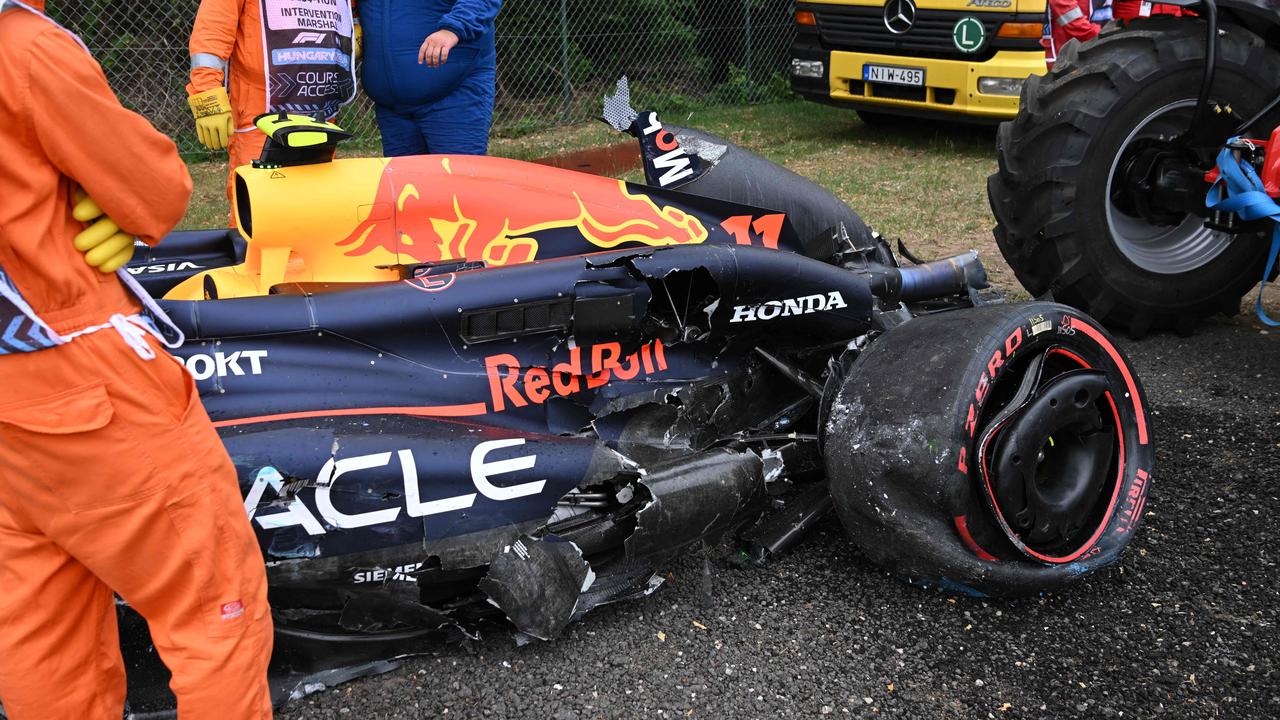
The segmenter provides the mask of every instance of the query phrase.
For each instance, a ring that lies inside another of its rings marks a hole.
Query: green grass
[[[227,170],[225,162],[198,162],[188,164],[194,187],[191,203],[179,229],[199,229],[225,227],[229,224],[229,206],[226,196]]]
[[[994,280],[1007,289],[1018,285],[995,249],[990,230],[993,223],[986,203],[985,180],[995,169],[993,129],[906,119],[895,128],[872,128],[861,123],[854,112],[800,101],[743,107],[714,107],[689,113],[663,113],[666,122],[699,128],[728,138],[823,185],[856,209],[869,224],[890,238],[901,238],[918,255],[934,257],[974,248],[981,251]],[[491,144],[491,154],[519,159],[530,159],[628,140],[601,122],[593,122],[534,133],[515,138],[495,138]],[[197,190],[183,228],[226,226],[225,164],[200,163],[190,166]],[[359,148],[365,154],[377,149]],[[362,154],[343,150],[344,155]]]

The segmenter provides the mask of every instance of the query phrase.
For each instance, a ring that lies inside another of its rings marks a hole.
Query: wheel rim
[[[1196,101],[1189,99],[1168,104],[1152,112],[1133,129],[1117,151],[1109,172],[1106,189],[1106,219],[1113,243],[1126,258],[1142,269],[1158,274],[1175,274],[1187,272],[1200,268],[1217,258],[1231,242],[1231,235],[1204,227],[1202,218],[1188,213],[1179,224],[1170,226],[1155,225],[1143,218],[1130,215],[1116,205],[1112,198],[1112,186],[1116,181],[1121,161],[1128,149],[1138,140],[1175,137],[1185,131],[1191,118]]]
[[[1007,397],[1005,404],[983,424],[978,446],[979,470],[988,505],[1011,544],[1022,556],[1051,565],[1074,561],[1093,548],[1111,518],[1124,471],[1124,440],[1109,378],[1076,354],[1056,346],[1029,360],[1018,375],[1003,380],[1004,387],[991,390]]]

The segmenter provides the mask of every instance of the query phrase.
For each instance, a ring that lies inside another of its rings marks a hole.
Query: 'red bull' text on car
[[[982,596],[1048,591],[1117,559],[1141,520],[1153,459],[1151,426],[1141,384],[1106,332],[1082,312],[1052,303],[1006,304],[989,291],[976,253],[901,267],[886,243],[834,196],[788,171],[704,132],[662,126],[655,114],[633,112],[621,85],[605,119],[640,138],[647,183],[635,184],[509,160],[436,156],[326,161],[331,151],[293,152],[285,131],[276,132],[262,162],[238,172],[236,210],[240,231],[183,233],[139,256],[131,271],[157,295],[186,338],[176,354],[186,364],[240,474],[246,509],[266,559],[278,636],[273,676],[279,700],[387,667],[381,660],[422,650],[426,635],[474,636],[481,624],[497,620],[525,638],[550,638],[595,606],[653,592],[665,562],[692,545],[733,537],[760,559],[784,550],[833,507],[860,548],[892,573],[919,584]]]

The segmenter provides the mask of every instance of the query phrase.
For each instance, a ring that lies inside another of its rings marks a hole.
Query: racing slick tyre
[[[1201,217],[1186,212],[1154,213],[1138,208],[1149,193],[1132,189],[1141,167],[1133,160],[1153,143],[1181,136],[1189,127],[1205,65],[1205,23],[1191,18],[1155,18],[1109,28],[1090,43],[1069,42],[1051,72],[1026,79],[1017,118],[1001,125],[997,138],[999,170],[987,180],[989,200],[997,221],[994,234],[1000,249],[1027,292],[1081,308],[1111,327],[1122,328],[1136,338],[1159,328],[1188,333],[1205,317],[1219,311],[1232,315],[1239,310],[1241,296],[1260,281],[1268,244],[1258,235],[1235,236],[1206,228]],[[1194,148],[1198,162],[1208,167],[1232,128],[1260,109],[1280,90],[1280,54],[1247,28],[1223,24],[1212,99],[1233,113],[1215,119],[1224,128],[1212,147]]]
[[[912,582],[975,595],[1024,595],[1050,590],[1116,560],[1141,522],[1154,456],[1146,399],[1130,365],[1102,327],[1079,311],[1059,304],[1040,302],[986,306],[919,317],[887,332],[862,352],[844,377],[826,418],[825,462],[835,506],[846,530],[873,562]]]

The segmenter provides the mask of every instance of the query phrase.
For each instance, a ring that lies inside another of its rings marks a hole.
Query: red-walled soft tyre
[[[1031,594],[1051,590],[1114,561],[1128,544],[1141,520],[1154,460],[1152,428],[1142,387],[1126,358],[1096,321],[1068,306],[1043,302],[989,306],[920,317],[888,332],[863,351],[842,382],[827,414],[824,451],[837,512],[850,535],[875,562],[910,581],[983,596]]]

